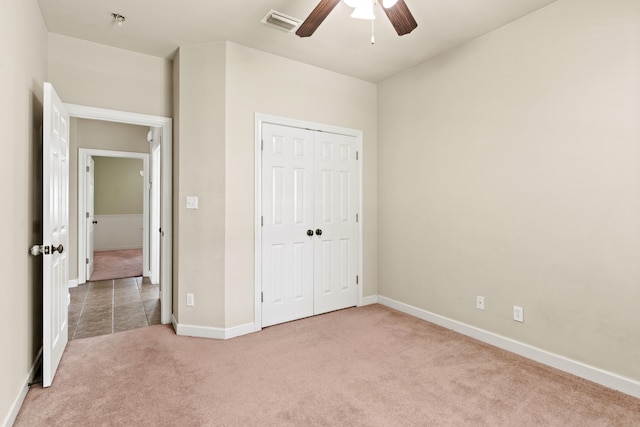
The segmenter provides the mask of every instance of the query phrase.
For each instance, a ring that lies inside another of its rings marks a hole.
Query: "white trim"
[[[186,336],[202,338],[226,340],[226,339],[230,339],[255,332],[255,325],[251,323],[230,328],[221,328],[182,324],[178,324],[174,316],[172,322],[177,335],[182,336]]]
[[[18,395],[14,401],[9,412],[3,421],[2,426],[5,427],[9,427],[14,424],[20,410],[29,390],[29,384],[33,382],[37,369],[41,365],[42,351],[42,347],[41,347],[30,369]]]
[[[359,211],[359,248],[358,271],[359,281],[356,305],[363,305],[363,292],[365,281],[363,271],[363,227],[364,221],[363,206],[363,157],[363,132],[359,130],[275,116],[255,113],[254,137],[255,143],[254,147],[255,156],[254,160],[255,166],[255,183],[254,192],[255,196],[254,243],[254,331],[260,331],[262,327],[262,303],[261,299],[262,287],[261,281],[262,261],[262,243],[261,234],[262,200],[261,196],[262,180],[262,124],[267,123],[319,131],[355,137],[357,149],[359,153],[359,182],[360,186]]]
[[[378,295],[373,295],[371,296],[363,297],[361,304],[358,306],[363,306],[375,304],[379,302],[379,298]]]
[[[68,280],[68,288],[75,288],[79,286],[79,281],[78,279]]]
[[[635,397],[640,398],[640,382],[617,374],[570,359],[524,343],[439,315],[383,296],[378,296],[378,302],[383,305],[446,328],[524,357],[552,367]]]
[[[161,319],[163,324],[171,323],[172,311],[172,244],[172,229],[173,206],[172,197],[172,145],[172,118],[155,116],[72,104],[64,104],[71,117],[108,121],[161,128],[161,192],[161,250],[160,259]]]

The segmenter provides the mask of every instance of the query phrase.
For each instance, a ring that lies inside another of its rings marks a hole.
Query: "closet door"
[[[314,223],[316,228],[322,234],[316,233],[314,248],[314,315],[357,305],[357,271],[359,247],[357,216],[359,204],[359,177],[355,138],[337,134],[318,132],[315,135]]]
[[[262,131],[262,289],[262,327],[353,306],[357,304],[357,271],[359,248],[359,231],[357,220],[360,192],[356,141],[354,137],[271,124],[263,124]]]
[[[263,149],[262,156],[262,212],[263,216],[262,237],[262,327],[310,316],[314,314],[313,289],[313,259],[314,234],[308,235],[309,230],[313,231],[313,222],[314,133],[307,130],[263,123],[262,132]]]

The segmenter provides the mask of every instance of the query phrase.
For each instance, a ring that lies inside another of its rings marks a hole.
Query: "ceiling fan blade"
[[[340,0],[321,0],[318,4],[306,19],[300,26],[296,32],[296,35],[303,37],[307,37],[311,36],[334,8],[336,7]]]
[[[388,9],[383,7],[383,9],[391,22],[398,35],[401,36],[409,33],[417,27],[418,25],[415,19],[409,9],[404,0],[398,0],[396,4]]]

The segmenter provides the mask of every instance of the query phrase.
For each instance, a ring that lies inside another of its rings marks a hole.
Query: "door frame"
[[[173,256],[172,227],[173,202],[172,197],[172,118],[157,116],[71,104],[65,104],[70,116],[76,118],[98,120],[160,128],[161,164],[160,170],[162,190],[161,194],[160,225],[161,242],[160,259],[160,288],[161,310],[161,323],[166,324],[171,323],[172,311],[172,260]]]
[[[365,219],[363,212],[363,161],[364,157],[363,150],[363,132],[360,130],[335,126],[265,114],[256,113],[254,126],[255,152],[255,179],[254,252],[254,331],[262,331],[262,232],[262,125],[267,123],[284,126],[338,134],[355,137],[360,162],[359,169],[359,191],[358,254],[357,266],[359,279],[356,306],[361,306],[363,302],[363,291],[365,281],[363,263],[363,226]]]
[[[78,283],[83,284],[90,279],[86,275],[86,268],[81,270],[80,266],[84,265],[87,252],[86,236],[87,232],[86,221],[82,221],[85,217],[87,199],[86,197],[87,185],[85,172],[89,158],[100,157],[135,159],[143,161],[143,179],[144,183],[143,202],[143,276],[148,275],[150,271],[149,260],[149,254],[151,253],[150,240],[150,226],[151,196],[149,191],[150,171],[149,161],[151,156],[147,153],[117,151],[97,149],[78,148],[78,173],[77,177],[78,189],[77,195],[78,219]],[[80,248],[84,248],[83,252]]]

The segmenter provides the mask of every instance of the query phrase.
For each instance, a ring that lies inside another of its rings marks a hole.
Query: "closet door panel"
[[[263,128],[262,203],[263,216],[262,237],[262,325],[267,326],[313,315],[313,249],[313,236],[308,236],[307,231],[313,229],[314,223],[313,199],[314,159],[313,132],[306,130],[270,124],[264,124]]]
[[[319,314],[357,305],[357,289],[356,285],[358,250],[358,226],[356,216],[359,205],[359,181],[355,137],[319,132],[315,134],[316,155],[315,160],[315,208],[316,228],[322,231],[316,238],[314,249],[314,283],[316,283],[314,295],[314,313]]]

